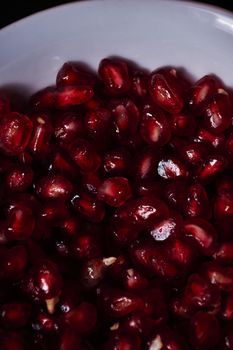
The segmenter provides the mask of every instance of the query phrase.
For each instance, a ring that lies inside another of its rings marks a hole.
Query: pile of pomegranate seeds
[[[55,86],[46,88],[33,95],[27,105],[20,105],[17,112],[8,97],[1,95],[0,100],[0,283],[0,350],[7,350],[215,350],[233,349],[233,99],[230,91],[216,77],[209,75],[194,83],[173,68],[161,68],[149,74],[121,60],[105,59],[100,62],[98,76],[76,63],[65,63],[58,72]]]

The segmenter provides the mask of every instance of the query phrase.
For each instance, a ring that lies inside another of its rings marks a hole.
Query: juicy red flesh
[[[232,92],[222,82],[212,75],[206,75],[195,83],[187,80],[178,68],[160,68],[150,73],[137,69],[126,60],[107,58],[100,62],[97,75],[79,62],[65,62],[58,72],[54,86],[45,88],[34,94],[20,112],[15,110],[17,103],[3,94],[0,95],[0,307],[0,349],[5,350],[233,350],[233,161],[233,107]]]

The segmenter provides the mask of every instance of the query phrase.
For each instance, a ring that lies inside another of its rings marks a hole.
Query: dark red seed
[[[197,176],[199,180],[203,182],[207,182],[213,179],[218,175],[222,173],[227,164],[226,161],[226,159],[221,155],[214,155],[212,156],[211,156],[205,161],[203,165],[200,166],[197,172]]]
[[[81,85],[79,86],[65,86],[58,89],[56,95],[55,106],[59,109],[65,109],[79,105],[85,103],[91,99],[94,93],[92,87],[89,85]]]
[[[89,221],[97,223],[102,221],[104,219],[105,215],[105,207],[103,203],[103,202],[88,194],[84,193],[83,194],[74,196],[71,201],[74,208],[76,212],[80,214]]]
[[[22,245],[18,245],[13,247],[6,250],[3,254],[1,260],[1,270],[0,275],[5,279],[15,280],[16,279],[22,278],[28,263],[28,254],[26,248]]]
[[[221,263],[226,264],[233,264],[233,242],[229,241],[226,242],[222,242],[218,247],[213,256],[215,260]]]
[[[141,135],[145,142],[151,145],[162,146],[166,144],[169,140],[171,136],[171,133],[170,126],[166,117],[162,111],[153,107],[146,105],[143,110],[143,115],[142,120],[140,126],[140,131]]]
[[[101,159],[99,155],[93,145],[92,145],[87,141],[82,139],[78,139],[71,146],[70,154],[73,161],[80,169],[81,171],[86,172],[94,172],[99,168],[101,163]]]
[[[170,69],[172,70],[166,71],[152,72],[150,76],[149,83],[149,89],[151,96],[155,103],[165,110],[170,113],[179,113],[182,109],[184,104],[183,97],[180,90],[179,80],[177,77],[177,73],[175,69]]]
[[[10,302],[5,304],[4,303],[1,307],[0,312],[0,323],[1,323],[3,327],[10,329],[14,329],[23,327],[28,323],[30,315],[30,306],[28,303],[22,302]]]
[[[15,166],[8,171],[5,176],[5,184],[6,188],[10,191],[17,192],[25,191],[26,190],[31,186],[33,179],[34,174],[31,168],[27,166]]]
[[[219,83],[215,77],[210,75],[206,75],[195,83],[195,85],[191,88],[190,95],[189,105],[191,106],[194,111],[199,112],[202,105],[212,96],[216,93],[218,88],[220,84]]]
[[[87,260],[100,257],[101,255],[101,250],[100,243],[96,236],[87,233],[85,234],[81,234],[76,238],[72,244],[72,247],[74,256],[80,260]]]
[[[33,95],[31,97],[29,102],[31,107],[36,111],[40,111],[53,109],[55,105],[56,93],[55,88],[53,87],[47,87],[37,92]]]
[[[91,73],[86,70],[77,62],[67,62],[63,64],[63,65],[59,70],[57,74],[56,83],[56,84],[58,88],[66,86],[79,85],[86,85],[93,84],[95,77]]]
[[[112,149],[114,150],[107,151],[104,156],[103,161],[103,167],[105,172],[111,176],[116,175],[126,175],[129,169],[130,159],[130,154],[124,149]]]
[[[107,134],[106,134],[109,129],[111,121],[111,113],[108,109],[104,108],[99,108],[94,110],[93,110],[86,113],[84,120],[85,125],[87,130],[88,136],[90,136],[90,138],[97,139],[104,137],[106,137]]]
[[[232,292],[233,290],[233,270],[232,266],[228,266],[228,267],[223,266],[218,263],[214,262],[210,262],[205,265],[204,265],[202,270],[201,272],[207,277],[210,282],[211,283],[217,286],[222,290],[228,292]]]
[[[190,341],[192,345],[195,349],[202,349],[204,350],[211,349],[218,344],[221,338],[221,332],[219,323],[217,319],[212,315],[205,312],[199,312],[191,319],[190,326]]]
[[[25,115],[20,114],[15,112],[11,112],[11,113],[1,120],[0,127],[0,146],[3,151],[8,154],[15,155],[19,154],[26,148],[29,142],[31,136],[32,130],[32,123],[30,119]]]
[[[188,188],[183,207],[183,211],[185,216],[191,218],[197,218],[197,217],[208,220],[211,216],[211,208],[209,200],[206,192],[204,187],[201,184],[195,183]]]
[[[188,170],[184,164],[178,159],[174,157],[168,157],[170,158],[165,158],[159,161],[157,169],[158,173],[158,175],[164,179],[169,180],[180,178],[184,178],[188,177]]]
[[[132,86],[131,88],[134,95],[138,98],[145,98],[148,93],[148,74],[145,73],[141,71],[134,71],[132,75]]]
[[[104,346],[103,350],[116,350],[120,349],[125,350],[140,350],[141,348],[141,341],[140,337],[136,334],[132,334],[128,333],[114,331],[112,332],[111,332],[108,340]]]
[[[82,116],[79,113],[70,111],[64,111],[66,112],[62,112],[56,116],[57,119],[55,124],[54,133],[56,139],[60,142],[64,142],[68,143],[74,141],[76,137],[78,137],[83,136],[84,132],[84,124]]]
[[[104,59],[100,62],[98,72],[100,76],[108,91],[113,95],[127,92],[130,88],[130,82],[127,64],[124,61],[107,59]]]
[[[127,179],[123,177],[111,177],[113,178],[109,178],[103,182],[100,186],[98,190],[98,198],[103,201],[107,203],[109,205],[115,207],[119,207],[123,205],[132,195],[132,192],[128,179]]]
[[[39,197],[43,199],[58,199],[65,200],[69,198],[72,192],[73,188],[73,186],[69,180],[61,175],[55,174],[50,174],[39,180],[39,181],[36,185],[36,191]]]
[[[6,221],[6,235],[9,240],[25,240],[29,238],[32,234],[35,227],[35,218],[31,208],[26,205],[22,204],[20,206],[20,204],[11,208],[8,213]]]
[[[193,135],[196,129],[197,125],[197,124],[196,120],[192,114],[184,113],[177,113],[179,114],[174,114],[169,117],[169,120],[172,134],[179,137],[189,137]]]
[[[51,137],[53,132],[53,128],[51,123],[51,119],[49,115],[44,113],[39,114],[33,115],[31,119],[33,123],[33,129],[31,139],[28,148],[33,155],[37,157],[42,158],[49,153],[49,146]]]
[[[65,315],[65,321],[68,325],[69,327],[73,328],[79,333],[86,333],[92,331],[95,326],[97,319],[97,312],[95,306],[91,304],[86,302],[82,302],[80,305],[73,309]]]

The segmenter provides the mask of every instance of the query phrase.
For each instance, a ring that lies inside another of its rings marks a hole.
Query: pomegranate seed
[[[207,129],[216,134],[219,134],[226,130],[231,124],[232,113],[231,112],[232,107],[230,102],[230,98],[228,94],[228,93],[223,90],[224,91],[223,93],[219,93],[215,95],[209,100],[207,104],[203,109],[204,122]]]
[[[0,146],[3,151],[8,154],[16,155],[20,153],[25,149],[29,142],[31,136],[32,128],[32,123],[30,119],[26,116],[15,112],[12,112],[5,117],[5,118],[1,120],[0,127]]]
[[[138,125],[140,118],[140,114],[138,108],[132,100],[126,99],[119,99],[110,101],[110,106],[112,113],[112,121],[113,125],[112,127],[113,131],[113,135],[117,140],[124,141],[128,141],[128,139],[134,136],[137,130]]]
[[[27,205],[21,204],[23,205],[17,205],[11,208],[8,214],[6,221],[6,235],[9,240],[25,240],[29,238],[32,234],[35,227],[35,218],[31,209]]]
[[[134,71],[132,77],[132,85],[131,90],[132,88],[132,93],[138,98],[145,98],[148,93],[148,87],[147,89],[148,83],[148,76],[146,73],[139,71]]]
[[[65,315],[65,320],[69,327],[76,329],[79,333],[84,333],[89,332],[95,327],[97,316],[96,308],[91,304],[86,302],[84,302],[80,304],[80,305],[73,309]]]
[[[2,305],[0,311],[0,321],[4,327],[8,328],[9,329],[14,329],[23,327],[28,323],[30,315],[30,306],[28,303],[22,302],[11,302]]]
[[[30,104],[32,108],[36,111],[40,111],[53,109],[55,105],[56,94],[55,89],[54,87],[48,87],[46,88],[41,90],[31,96],[30,100]]]
[[[88,112],[87,113],[84,120],[88,135],[91,137],[89,138],[98,139],[104,137],[106,137],[106,133],[109,128],[111,120],[111,114],[109,110],[104,108],[99,108]]]
[[[91,99],[93,95],[93,90],[91,86],[87,85],[81,85],[79,86],[66,86],[62,87],[57,90],[55,105],[58,109],[65,109],[85,103]]]
[[[33,126],[32,136],[29,144],[28,148],[32,154],[36,156],[41,158],[43,157],[48,153],[49,149],[49,145],[53,130],[50,117],[48,114],[40,114],[32,116]]]
[[[129,183],[127,179],[123,177],[114,177],[106,180],[102,183],[98,190],[98,197],[99,199],[104,201],[105,202],[109,205],[115,207],[119,207],[123,205],[132,195],[132,192]]]
[[[87,260],[99,257],[101,256],[101,250],[100,243],[96,237],[90,234],[86,233],[78,236],[73,243],[73,250],[74,256],[80,260]]]
[[[108,175],[112,176],[122,174],[122,175],[127,174],[129,165],[130,163],[130,156],[128,152],[126,150],[122,149],[114,149],[105,153],[103,160],[103,166],[104,170]]]
[[[146,350],[161,350],[188,350],[188,348],[184,340],[179,334],[172,330],[167,327],[163,328],[158,332],[154,332],[153,336],[150,336],[150,340],[147,343]]]
[[[170,237],[176,236],[176,235],[180,233],[183,227],[182,226],[182,220],[179,219],[181,218],[170,217],[165,219],[154,224],[149,230],[149,234],[153,237],[155,241],[162,241],[166,240]]]
[[[181,161],[174,157],[168,157],[170,158],[165,158],[159,161],[157,169],[158,173],[159,176],[165,179],[169,180],[179,178],[186,178],[188,175],[188,171],[185,166]]]
[[[179,84],[179,80],[177,77],[176,71],[177,70],[173,69],[169,71],[164,71],[152,72],[149,81],[149,89],[151,96],[155,103],[165,110],[170,113],[178,113],[182,110],[184,103]]]
[[[59,327],[53,315],[50,315],[45,313],[39,312],[41,313],[38,313],[33,321],[32,326],[33,329],[38,332],[42,332],[46,334],[49,334],[57,332]]]
[[[62,279],[57,267],[52,261],[44,259],[37,261],[36,265],[31,268],[27,277],[26,284],[24,287],[27,292],[30,296],[34,298],[38,298],[45,301],[49,312],[52,313],[51,307],[55,307],[51,304],[56,302],[55,300],[59,295],[61,291]]]
[[[80,343],[81,341],[80,336],[76,331],[71,329],[68,327],[64,329],[63,329],[60,335],[59,336],[57,348],[57,350],[70,350],[81,349],[80,347]]]
[[[96,222],[96,223],[100,222],[104,219],[105,213],[105,208],[103,202],[100,201],[94,197],[88,194],[84,194],[80,195],[75,195],[72,199],[71,201],[75,211],[79,213],[87,219],[92,222]]]
[[[214,252],[216,248],[216,243],[217,233],[212,225],[208,222],[202,219],[196,218],[188,220],[187,220],[184,225],[184,231],[186,235],[194,238],[200,247],[203,253],[204,254],[208,255],[212,255]]]
[[[126,316],[133,312],[137,310],[140,310],[143,306],[143,302],[140,297],[134,295],[127,291],[127,292],[122,290],[105,287],[101,287],[99,291],[99,296],[100,302],[104,310],[108,316],[113,317],[121,317]]]
[[[61,175],[55,174],[50,174],[40,179],[36,186],[36,191],[38,195],[39,196],[43,199],[61,199],[65,200],[69,198],[72,192],[73,188],[73,186],[70,181]]]
[[[66,154],[59,150],[52,155],[51,161],[49,165],[49,170],[60,173],[61,174],[73,179],[76,177],[78,172],[74,165],[73,165],[69,159],[67,159]]]
[[[82,283],[85,287],[90,288],[96,287],[105,276],[107,267],[113,264],[116,260],[116,258],[112,257],[104,259],[102,259],[98,258],[89,260],[85,262],[82,268],[82,278],[81,276]]]
[[[186,196],[185,201],[183,209],[185,216],[191,218],[197,218],[197,217],[208,220],[211,216],[211,209],[210,202],[209,202],[207,194],[203,186],[197,183],[192,185],[188,188],[187,194],[187,198]]]
[[[196,137],[195,138],[195,142],[201,142],[207,144],[216,149],[220,149],[224,146],[225,140],[225,138],[223,134],[219,134],[217,135],[203,128],[200,128],[197,133]]]
[[[127,92],[130,88],[130,81],[129,77],[127,64],[125,62],[117,60],[104,59],[100,62],[98,71],[99,75],[106,87],[109,92],[114,95]]]
[[[214,155],[216,156],[210,156],[198,170],[197,175],[198,173],[198,179],[203,182],[206,182],[211,180],[221,173],[224,169],[226,166],[226,161],[223,156],[219,155]]]
[[[191,166],[199,166],[203,164],[206,159],[208,155],[209,150],[208,147],[207,147],[201,143],[189,143],[191,144],[182,145],[182,147],[179,151],[179,153],[183,160],[189,164]]]
[[[111,333],[107,342],[104,346],[104,350],[122,349],[133,350],[140,350],[141,348],[141,340],[139,336],[134,334],[118,333],[120,332],[114,331],[116,332],[111,332]]]
[[[153,145],[155,145],[162,146],[168,142],[171,136],[171,132],[169,124],[166,118],[166,117],[161,110],[153,108],[150,106],[145,106],[143,110],[143,115],[140,127],[140,130],[142,137],[146,143]]]
[[[224,264],[232,264],[233,262],[233,242],[224,242],[222,243],[221,243],[215,252],[214,256],[213,256],[215,259],[217,261]]]
[[[84,132],[84,123],[82,117],[82,116],[75,112],[70,111],[66,111],[61,113],[57,116],[56,124],[55,122],[54,134],[56,138],[59,142],[64,142],[68,143],[74,141],[76,137],[78,137],[83,136]]]
[[[75,62],[67,62],[63,64],[63,65],[57,73],[56,84],[58,88],[67,86],[78,85],[88,85],[93,83],[94,81],[94,77],[91,73],[86,70],[79,64]]]
[[[3,278],[13,280],[21,278],[25,272],[26,267],[28,263],[28,254],[26,248],[22,245],[17,245],[13,247],[6,250],[2,255],[1,262],[0,261],[1,266],[1,270],[0,274]]]
[[[169,117],[169,120],[172,134],[179,137],[188,137],[193,135],[196,129],[197,125],[197,124],[196,120],[192,114],[184,113],[177,113],[179,114],[174,114]]]
[[[201,311],[194,315],[190,323],[190,341],[194,348],[203,349],[211,349],[219,343],[221,337],[221,333],[220,326],[217,319],[212,315],[209,314]]]
[[[231,267],[226,267],[222,266],[217,263],[213,262],[210,262],[205,265],[203,269],[203,274],[207,277],[210,282],[211,283],[218,286],[221,290],[229,292],[233,292],[233,268]]]
[[[26,190],[31,186],[33,179],[34,174],[31,168],[27,166],[16,166],[12,168],[6,173],[5,181],[5,185],[8,190],[14,192],[22,192]]]
[[[214,94],[216,93],[219,85],[219,83],[215,78],[215,77],[210,75],[206,75],[195,83],[190,92],[190,99],[189,103],[191,107],[195,110],[199,111],[200,108],[203,104],[205,102]]]
[[[149,283],[147,279],[141,274],[136,270],[134,268],[130,268],[125,271],[125,275],[123,277],[123,283],[125,288],[130,291],[138,291],[143,290],[147,288]]]
[[[100,167],[101,161],[101,160],[98,154],[92,145],[87,141],[82,139],[78,139],[71,147],[71,152],[70,154],[72,159],[77,166],[84,172],[89,172],[93,171],[94,172]]]
[[[119,220],[113,220],[111,228],[112,237],[116,240],[118,244],[124,246],[124,245],[128,245],[129,243],[134,241],[139,236],[140,232],[139,226],[138,228],[136,224],[135,224],[120,222],[117,221]]]

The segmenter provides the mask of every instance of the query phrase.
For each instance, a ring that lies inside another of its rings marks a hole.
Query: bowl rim
[[[55,11],[61,11],[64,9],[71,8],[75,6],[90,6],[90,4],[98,3],[101,4],[107,1],[117,2],[118,4],[123,3],[123,1],[115,0],[82,0],[80,1],[74,1],[64,4],[57,5],[43,10],[38,11],[22,18],[9,24],[5,26],[0,29],[0,37],[7,34],[7,32],[12,30],[17,29],[17,27],[21,26],[30,21],[32,21],[36,18],[41,17],[42,19],[45,15],[49,15]],[[220,7],[216,5],[203,3],[198,3],[191,0],[153,0],[156,2],[161,4],[165,1],[168,3],[176,4],[183,4],[186,8],[195,9],[206,12],[210,13],[223,15],[229,17],[233,19],[233,11],[226,9]],[[131,1],[135,6],[135,2],[151,3],[151,0],[124,0],[124,4],[126,2],[130,3]]]

